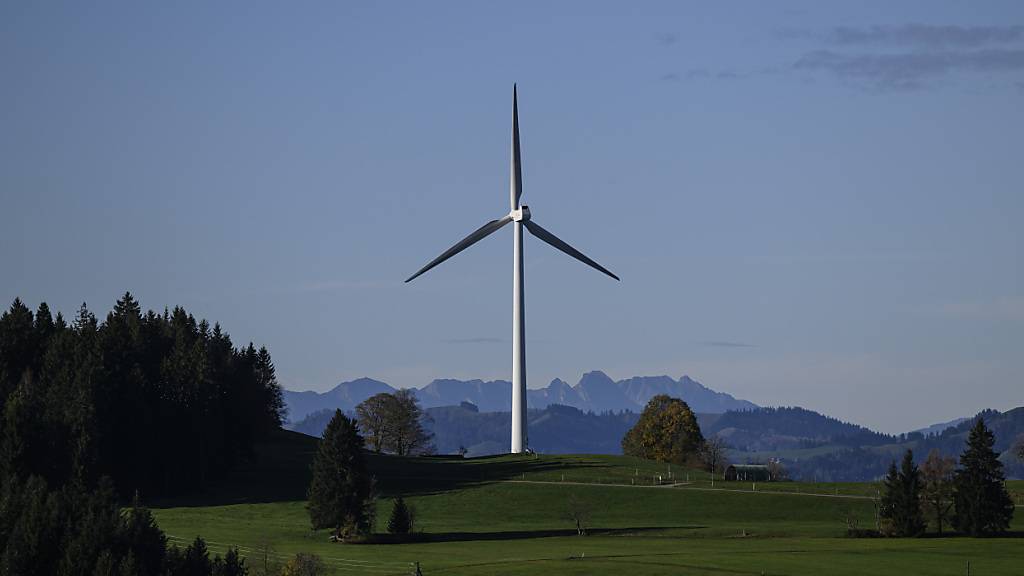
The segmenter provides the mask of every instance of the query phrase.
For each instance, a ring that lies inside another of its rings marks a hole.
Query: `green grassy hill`
[[[473,459],[370,457],[382,496],[378,505],[378,529],[383,531],[394,495],[401,494],[416,508],[423,541],[403,544],[331,544],[325,531],[311,532],[302,497],[316,440],[284,432],[262,450],[260,460],[202,498],[164,503],[154,511],[162,528],[180,543],[201,534],[215,551],[237,545],[253,564],[260,564],[268,545],[273,559],[304,551],[320,554],[338,574],[408,574],[411,562],[420,561],[424,574],[619,574],[627,570],[631,575],[660,574],[963,574],[968,560],[977,574],[1012,574],[1021,572],[1020,539],[846,539],[844,518],[852,515],[866,528],[874,523],[873,484],[760,484],[711,482],[705,473],[625,457],[605,456],[505,456]],[[579,537],[565,514],[569,495],[586,502],[591,511],[588,537]]]

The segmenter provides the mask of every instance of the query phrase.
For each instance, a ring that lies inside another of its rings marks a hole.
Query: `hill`
[[[755,463],[779,458],[794,479],[809,481],[869,481],[883,475],[891,460],[899,458],[906,449],[912,449],[918,462],[922,462],[933,447],[946,456],[958,457],[963,448],[973,417],[947,429],[940,434],[926,435],[916,432],[898,435],[887,435],[799,407],[781,407],[711,414],[697,413],[698,421],[705,436],[719,436],[729,447],[729,460],[738,463]],[[552,404],[543,409],[529,411],[530,447],[543,454],[589,453],[594,454],[621,454],[620,440],[638,418],[637,412],[584,412],[576,408]],[[434,434],[437,452],[451,455],[464,447],[470,457],[506,453],[510,434],[509,412],[480,412],[472,403],[426,409],[425,427]],[[1024,433],[1024,407],[1002,413],[992,410],[980,412],[996,434],[996,449],[1001,452],[1008,478],[1024,478],[1024,464],[1012,456],[1010,448],[1015,438]],[[320,411],[293,425],[295,430],[319,437],[334,411]]]
[[[625,410],[639,412],[651,397],[658,394],[666,394],[684,399],[695,412],[720,413],[730,410],[745,410],[757,408],[755,404],[706,387],[686,375],[675,381],[669,376],[635,377],[616,382],[599,370],[585,373],[576,385],[572,386],[560,379],[552,380],[546,388],[527,390],[527,401],[530,408],[542,409],[552,404],[570,406],[585,411],[600,412]],[[436,379],[421,389],[414,389],[423,407],[456,406],[463,402],[471,402],[482,412],[509,412],[511,408],[511,383],[507,381]],[[395,392],[395,387],[366,377],[349,382],[342,382],[328,392],[320,393],[310,391],[300,392],[285,390],[284,395],[290,422],[297,423],[313,412],[327,409],[349,411],[368,397],[381,392]]]
[[[1024,478],[1024,464],[1010,453],[1013,442],[1024,433],[1024,406],[1003,412],[986,410],[936,434],[926,435],[917,431],[895,436],[888,436],[800,409],[762,409],[749,413],[722,415],[709,430],[722,436],[734,447],[729,456],[736,462],[762,462],[772,458],[779,458],[795,478],[804,480],[849,481],[873,480],[883,476],[891,461],[898,460],[907,449],[913,450],[916,463],[922,463],[932,449],[937,450],[943,455],[958,458],[964,449],[969,430],[977,418],[984,418],[996,438],[994,449],[999,452],[1007,478]]]
[[[528,410],[528,420],[531,448],[545,454],[581,453],[598,454],[621,454],[620,442],[623,436],[636,422],[639,414],[628,412],[595,414],[567,406],[552,404],[541,410]],[[434,443],[439,454],[454,454],[464,447],[468,456],[480,456],[507,453],[510,435],[510,412],[481,412],[472,404],[464,403],[458,406],[427,407],[424,423],[427,430],[434,434]],[[333,415],[333,410],[323,410],[309,415],[292,427],[295,431],[319,437]]]
[[[895,442],[895,437],[875,432],[864,427],[846,422],[800,407],[777,407],[738,412],[732,411],[724,413],[710,425],[702,429],[706,435],[715,435],[725,440],[735,450],[748,451],[781,450],[799,448],[811,448],[827,444],[836,444],[853,446],[870,445],[880,445]]]
[[[1018,539],[845,539],[846,517],[870,528],[874,514],[873,484],[806,485],[791,483],[752,486],[745,483],[711,483],[698,472],[620,456],[507,456],[467,459],[372,456],[369,463],[380,484],[376,526],[382,531],[395,495],[402,495],[417,511],[418,540],[403,544],[343,545],[328,543],[325,531],[310,532],[304,501],[284,495],[273,502],[249,498],[199,505],[195,502],[168,503],[153,513],[173,542],[187,542],[200,532],[215,552],[237,545],[252,567],[264,558],[276,561],[301,551],[319,554],[333,573],[408,574],[414,561],[419,563],[424,574],[478,575],[551,574],[630,574],[636,576],[660,574],[818,574],[826,564],[830,575],[958,574],[969,558],[976,573],[1011,574],[1019,567]],[[588,537],[578,537],[567,511],[570,498],[582,504],[588,513]],[[281,445],[291,445],[308,454],[309,441],[295,434],[280,436]],[[258,472],[234,485],[235,494],[245,494],[253,482],[266,485]],[[308,463],[295,458],[291,465],[308,472]],[[1012,527],[1022,528],[1019,517]]]

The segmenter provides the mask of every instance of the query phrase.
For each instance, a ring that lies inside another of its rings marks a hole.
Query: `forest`
[[[63,565],[131,567],[154,556],[135,546],[130,534],[150,533],[149,544],[162,538],[139,502],[202,490],[236,464],[252,456],[254,443],[281,425],[285,408],[269,352],[252,344],[237,347],[219,325],[199,320],[182,308],[145,313],[130,292],[125,294],[101,322],[84,303],[69,322],[42,302],[34,313],[18,298],[0,317],[0,541],[4,544],[0,572],[13,573],[41,562]],[[118,505],[134,500],[130,515],[122,518]],[[49,554],[47,550],[64,550],[65,556]]]

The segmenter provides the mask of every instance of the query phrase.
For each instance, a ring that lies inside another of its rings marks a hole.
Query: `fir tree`
[[[276,378],[275,368],[268,351],[265,347],[261,347],[257,354],[255,367],[258,389],[262,393],[261,404],[265,410],[265,420],[263,424],[267,429],[276,429],[284,422],[287,410],[283,397],[283,392]]]
[[[358,434],[355,422],[336,409],[334,416],[325,430],[313,463],[313,478],[309,488],[307,505],[313,529],[331,528],[335,536],[342,538],[366,534],[370,530],[372,502],[372,481],[366,468],[363,452],[364,445],[363,438]]]
[[[123,543],[129,550],[133,557],[132,562],[139,574],[158,574],[164,563],[166,554],[167,538],[157,524],[150,510],[142,506],[136,493],[131,506],[124,515],[124,526],[122,536]]]
[[[412,528],[410,510],[400,495],[395,500],[387,525],[388,531],[392,534],[401,535],[405,535],[411,532]]]
[[[9,310],[0,315],[0,370],[6,378],[0,384],[0,403],[4,402],[13,389],[21,382],[24,372],[30,369],[32,362],[37,356],[37,336],[32,312],[20,299],[16,298],[11,305]]]
[[[245,576],[249,573],[245,563],[245,559],[240,557],[237,548],[229,548],[222,559],[219,555],[214,562],[212,572],[212,576]]]
[[[886,522],[886,531],[895,536],[911,537],[920,535],[924,530],[925,524],[921,508],[921,494],[922,484],[920,472],[914,463],[912,451],[907,449],[898,471],[894,460],[891,464],[884,483],[885,489],[881,502],[881,516]]]
[[[1008,529],[1014,510],[1014,505],[1006,490],[1002,464],[993,449],[995,437],[982,418],[978,418],[969,435],[967,447],[960,457],[960,469],[956,471],[954,479],[954,527],[973,536],[1001,533]]]
[[[209,557],[209,552],[206,543],[202,538],[197,536],[190,546],[185,549],[181,566],[182,569],[181,574],[191,576],[207,576],[211,575],[213,565]]]

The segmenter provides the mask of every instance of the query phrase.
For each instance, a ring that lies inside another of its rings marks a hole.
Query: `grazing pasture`
[[[874,484],[759,484],[711,482],[706,473],[629,458],[610,456],[506,456],[474,459],[371,457],[371,466],[378,479],[377,529],[384,532],[393,497],[401,493],[417,511],[416,529],[422,533],[416,541],[407,543],[337,544],[328,542],[326,531],[312,532],[302,499],[314,440],[284,432],[274,444],[261,448],[259,465],[242,470],[232,482],[198,499],[162,502],[154,512],[162,528],[180,543],[202,535],[214,551],[237,545],[251,566],[304,551],[319,554],[337,574],[406,574],[417,561],[425,574],[473,575],[496,574],[715,574],[964,574],[969,560],[973,574],[1020,574],[1024,538],[982,538],[856,539],[844,537],[848,517],[864,528],[874,527]],[[579,536],[567,513],[570,496],[586,505],[588,536]],[[1023,529],[1018,517],[1013,528]]]

